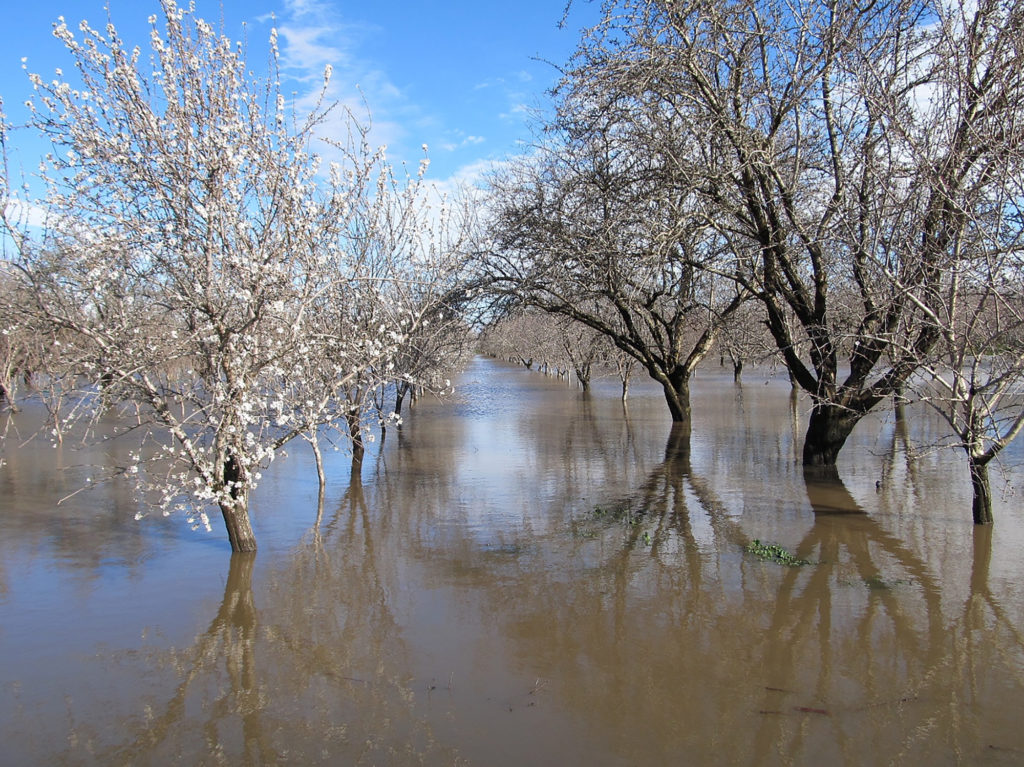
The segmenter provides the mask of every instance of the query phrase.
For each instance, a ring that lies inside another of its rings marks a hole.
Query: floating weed
[[[770,544],[764,543],[757,539],[755,539],[744,547],[745,552],[756,556],[765,561],[770,561],[787,566],[800,566],[812,564],[810,561],[798,558],[781,546],[774,544]]]
[[[639,523],[644,514],[644,510],[633,510],[628,506],[606,507],[596,506],[593,511],[593,515],[595,519],[619,522],[629,525],[635,525]]]

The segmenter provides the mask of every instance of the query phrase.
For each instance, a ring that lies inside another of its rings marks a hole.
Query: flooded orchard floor
[[[531,765],[786,764],[1023,764],[1024,755],[1024,512],[996,474],[995,529],[974,529],[962,455],[945,449],[912,458],[907,439],[934,440],[941,431],[934,416],[913,409],[902,424],[882,412],[859,425],[840,459],[841,484],[806,483],[798,461],[808,402],[791,400],[788,382],[751,370],[739,388],[716,367],[701,371],[693,384],[694,426],[689,445],[672,432],[659,391],[638,383],[624,411],[614,381],[601,382],[591,396],[537,373],[478,358],[464,373],[452,402],[420,401],[402,428],[368,453],[360,482],[350,482],[346,455],[334,455],[322,521],[316,523],[316,473],[303,445],[268,470],[252,502],[259,554],[231,556],[218,518],[213,533],[193,532],[180,517],[133,519],[137,507],[124,487],[107,483],[56,503],[118,459],[119,446],[81,450],[33,444],[16,449],[20,414],[9,428],[0,482],[0,765],[328,764]],[[744,551],[753,540],[780,545],[810,565],[786,566]]]

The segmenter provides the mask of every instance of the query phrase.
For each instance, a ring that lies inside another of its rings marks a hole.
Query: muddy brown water
[[[345,454],[329,456],[330,481],[319,526],[313,463],[301,445],[269,469],[252,503],[259,553],[231,557],[218,518],[213,533],[192,530],[180,517],[133,519],[137,505],[126,488],[108,483],[57,502],[119,460],[120,445],[83,449],[37,443],[15,448],[33,416],[23,412],[9,428],[0,480],[0,765],[328,764],[529,765],[792,764],[1023,764],[1024,751],[1024,514],[1014,488],[1024,475],[1011,465],[1007,485],[996,472],[996,527],[980,531],[971,524],[969,484],[961,455],[945,449],[915,455],[907,445],[936,439],[942,428],[926,411],[911,410],[902,425],[881,411],[858,426],[840,461],[842,484],[805,481],[797,459],[808,403],[792,397],[784,379],[751,369],[740,388],[717,366],[702,370],[693,384],[694,428],[689,445],[672,434],[658,390],[637,383],[624,411],[615,381],[600,382],[591,396],[538,373],[479,358],[466,369],[450,402],[423,401],[366,456],[361,483],[351,483]],[[778,545],[812,564],[789,567],[744,551],[754,539]]]

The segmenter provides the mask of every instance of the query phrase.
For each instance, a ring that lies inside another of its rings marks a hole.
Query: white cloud
[[[502,163],[489,160],[481,159],[460,167],[447,179],[432,181],[432,185],[439,193],[453,197],[460,193],[465,193],[469,190],[475,190],[483,187],[487,178],[492,172],[501,167]]]
[[[486,142],[485,137],[474,135],[465,135],[460,133],[456,140],[452,140],[444,142],[439,145],[442,150],[448,152],[452,152],[464,147],[479,145]]]
[[[322,86],[325,69],[330,66],[333,72],[324,97],[325,104],[338,104],[318,130],[324,138],[342,139],[350,131],[349,114],[369,129],[369,140],[372,146],[386,145],[397,149],[401,147],[407,133],[404,127],[410,113],[416,112],[403,93],[376,62],[356,55],[360,39],[374,31],[345,22],[329,4],[318,0],[286,0],[282,17],[276,20],[281,50],[282,72],[295,90],[296,109],[307,112],[315,107]],[[331,150],[325,145],[320,146],[321,153],[330,161]],[[288,82],[282,85],[288,91]]]
[[[32,228],[41,229],[47,226],[48,218],[48,213],[47,209],[37,204],[16,199],[12,199],[7,202],[4,212],[5,219],[11,226],[19,229]]]

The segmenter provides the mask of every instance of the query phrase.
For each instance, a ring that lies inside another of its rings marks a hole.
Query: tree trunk
[[[987,461],[979,460],[968,452],[968,459],[973,492],[972,510],[974,523],[978,525],[989,525],[993,524],[992,496]]]
[[[396,385],[396,392],[394,410],[396,416],[400,417],[402,408],[406,394],[408,393],[410,387],[408,383],[404,382],[401,382]]]
[[[861,418],[861,414],[842,406],[829,403],[817,402],[812,409],[803,447],[803,466],[834,466],[840,451],[854,428]]]
[[[254,534],[249,517],[246,500],[242,499],[229,502],[221,502],[220,507],[225,523],[232,552],[255,552],[257,548]]]
[[[5,383],[0,383],[0,402],[6,401],[11,412],[15,413],[20,412],[16,404],[14,395],[12,393],[12,389],[8,387]]]
[[[575,372],[581,389],[585,392],[589,392],[590,388],[592,372],[592,366],[589,364],[584,364],[575,366]],[[568,377],[568,370],[567,372],[567,379]]]
[[[361,472],[365,449],[358,410],[357,412],[351,412],[346,415],[349,428],[349,433],[352,444],[352,473]]]
[[[229,483],[239,483],[243,480],[241,468],[233,456],[229,455],[225,462],[223,472],[225,484],[230,488],[230,500],[221,501],[220,505],[231,547],[233,552],[253,552],[257,550],[255,538],[248,512],[248,495],[246,490],[236,485],[232,487]]]
[[[661,381],[666,400],[670,411],[673,423],[681,423],[689,425],[691,421],[691,409],[689,397],[689,378],[684,374],[676,372]]]
[[[895,420],[898,422],[902,422],[905,417],[904,403],[906,402],[903,392],[903,387],[899,386],[893,393],[893,401],[895,416]]]
[[[321,450],[319,446],[318,435],[315,429],[311,433],[309,441],[313,451],[319,484],[319,490],[322,495],[326,485],[326,479],[322,454]]]

